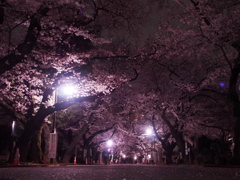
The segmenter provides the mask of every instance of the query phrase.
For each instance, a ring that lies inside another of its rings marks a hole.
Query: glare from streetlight
[[[148,128],[147,130],[146,128],[146,135],[152,135],[153,134],[152,129]]]
[[[113,145],[113,141],[112,140],[108,140],[107,142],[107,146],[111,147]]]
[[[63,94],[63,95],[68,96],[72,96],[76,94],[77,94],[78,90],[77,87],[72,84],[63,84],[65,85],[61,85],[60,89]]]

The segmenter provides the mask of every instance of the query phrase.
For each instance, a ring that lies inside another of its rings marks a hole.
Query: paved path
[[[164,166],[144,165],[75,165],[77,166],[72,165],[70,166],[61,166],[57,167],[52,166],[48,167],[18,167],[0,168],[0,180],[235,180],[240,179],[240,168],[219,168],[207,167],[185,166],[181,166],[173,165],[169,166],[163,165]]]

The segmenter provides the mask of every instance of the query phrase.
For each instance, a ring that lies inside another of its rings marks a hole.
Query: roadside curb
[[[21,167],[55,167],[64,166],[62,167],[66,166],[64,167],[69,166],[67,167],[71,166],[74,167],[81,166],[85,166],[98,165],[102,165],[100,164],[91,164],[87,165],[83,164],[79,164],[65,163],[59,163],[57,164],[21,164],[17,165],[7,164],[0,164],[0,168],[6,168]]]
[[[100,166],[104,164],[88,164],[90,165],[81,164],[63,163],[59,163],[57,164],[21,164],[17,165],[7,164],[0,164],[0,168],[9,168],[26,167],[61,167],[59,166],[66,167],[71,167],[88,166]],[[240,168],[240,166],[238,165],[189,165],[191,164],[187,165],[150,165],[150,164],[146,166],[175,166],[181,167],[182,166],[197,167],[214,168]],[[139,166],[143,165],[145,166],[147,165],[145,164],[138,164]],[[124,164],[127,165],[133,165],[131,164]],[[110,165],[114,165],[116,164],[112,164]]]
[[[70,164],[22,164],[16,165],[6,164],[2,164],[4,165],[0,165],[0,168],[4,168],[19,167],[51,167],[66,166]]]

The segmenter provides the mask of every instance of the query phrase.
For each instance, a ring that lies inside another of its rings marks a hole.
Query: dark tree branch
[[[134,68],[133,68],[135,75],[136,76],[128,81],[131,82],[137,79],[139,75],[136,69]]]
[[[105,133],[106,132],[112,129],[113,129],[113,128],[116,124],[116,123],[112,125],[112,126],[102,130],[100,130],[92,134],[90,137],[86,138],[84,143],[85,145],[89,145],[89,144],[94,138],[95,137],[99,134]]]
[[[228,57],[227,56],[225,51],[223,47],[219,45],[217,45],[221,50],[225,59],[228,64],[230,68],[231,71],[233,68],[231,63]]]
[[[170,131],[174,137],[176,135],[176,131],[174,127],[169,121],[166,117],[165,115],[166,113],[167,108],[164,108],[163,112],[162,113],[161,117],[165,123],[166,123],[170,130]]]
[[[199,125],[204,127],[207,128],[205,127],[210,128],[218,129],[223,131],[227,131],[228,130],[223,127],[221,127],[213,125],[199,124]]]
[[[199,12],[199,14],[204,21],[206,25],[210,26],[211,23],[210,22],[207,18],[207,17],[204,16],[203,13],[200,12],[200,9],[198,5],[199,5],[199,2],[195,2],[194,0],[190,0],[190,2],[194,5],[195,9]]]
[[[192,102],[195,98],[200,97],[205,97],[214,101],[215,102],[217,102],[217,100],[211,96],[210,95],[202,94],[199,94],[195,95],[191,97],[189,97],[189,101]]]
[[[113,130],[115,131],[113,131],[111,136],[107,139],[100,141],[94,144],[95,145],[99,145],[106,142],[113,137],[116,132],[116,129]]]
[[[238,78],[240,71],[240,65],[237,65],[232,69],[230,78],[229,83],[228,95],[228,99],[233,103],[233,110],[234,116],[238,117],[240,113],[239,111],[240,107],[239,96],[237,90],[237,86]]]
[[[41,30],[41,27],[40,20],[42,16],[46,15],[46,12],[50,9],[47,9],[43,7],[41,7],[38,12],[38,14],[35,14],[31,16],[30,24],[26,35],[24,40],[23,43],[19,44],[16,49],[20,55],[18,55],[14,53],[12,53],[0,59],[1,62],[0,67],[0,74],[2,74],[7,71],[13,68],[16,64],[21,63],[24,59],[25,57],[23,56],[30,54],[36,44],[38,36]]]
[[[3,100],[0,104],[0,106],[7,114],[8,115],[10,116],[14,119],[18,121],[22,124],[24,125],[26,124],[26,120],[25,117],[17,113],[15,109],[10,105],[4,101]]]
[[[155,119],[153,114],[151,122],[153,127],[154,132],[158,140],[162,143],[164,143],[164,142],[157,132],[156,126],[155,125],[155,121],[154,123]]]

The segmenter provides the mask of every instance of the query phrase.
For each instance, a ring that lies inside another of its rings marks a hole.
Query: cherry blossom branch
[[[227,131],[227,129],[222,126],[221,127],[213,125],[199,124],[199,125],[204,127],[218,129],[223,131]]]
[[[84,143],[85,145],[90,143],[97,135],[107,132],[112,129],[113,129],[116,124],[115,122],[113,125],[105,129],[101,130],[99,130],[94,133],[89,137],[88,138],[84,137],[87,135],[85,134],[83,138],[85,142]],[[115,131],[114,129],[112,136],[110,137],[113,137],[113,136],[115,132]],[[108,138],[110,139],[112,138]]]
[[[93,145],[99,145],[106,142],[113,137],[116,132],[116,129],[114,129],[114,130],[109,138],[98,142]],[[114,124],[114,126],[115,126],[115,125]]]
[[[194,0],[190,0],[190,1],[194,6],[197,11],[198,11],[200,16],[204,21],[207,26],[211,26],[209,25],[211,24],[209,20],[204,16],[199,7],[199,2],[194,2]]]
[[[19,54],[15,53],[12,53],[0,59],[1,62],[0,67],[0,74],[2,74],[8,70],[12,69],[15,65],[23,61],[25,57],[25,55],[28,55],[32,51],[36,44],[38,36],[41,30],[40,18],[41,19],[47,13],[48,9],[43,7],[41,7],[37,13],[31,16],[30,24],[26,35],[24,40],[23,43],[19,44],[16,49],[16,51],[17,49]]]
[[[8,116],[9,115],[14,119],[18,120],[21,124],[25,125],[26,124],[26,120],[25,117],[18,113],[16,111],[12,106],[7,103],[3,101],[0,103],[0,106],[3,110],[7,112]]]
[[[233,69],[232,65],[228,57],[227,56],[225,51],[223,47],[219,45],[217,45],[221,50],[225,59],[229,66],[231,70]]]
[[[155,134],[158,140],[162,143],[164,143],[162,139],[157,132],[156,126],[155,125],[155,121],[154,123],[155,119],[153,114],[151,121],[153,128]]]

